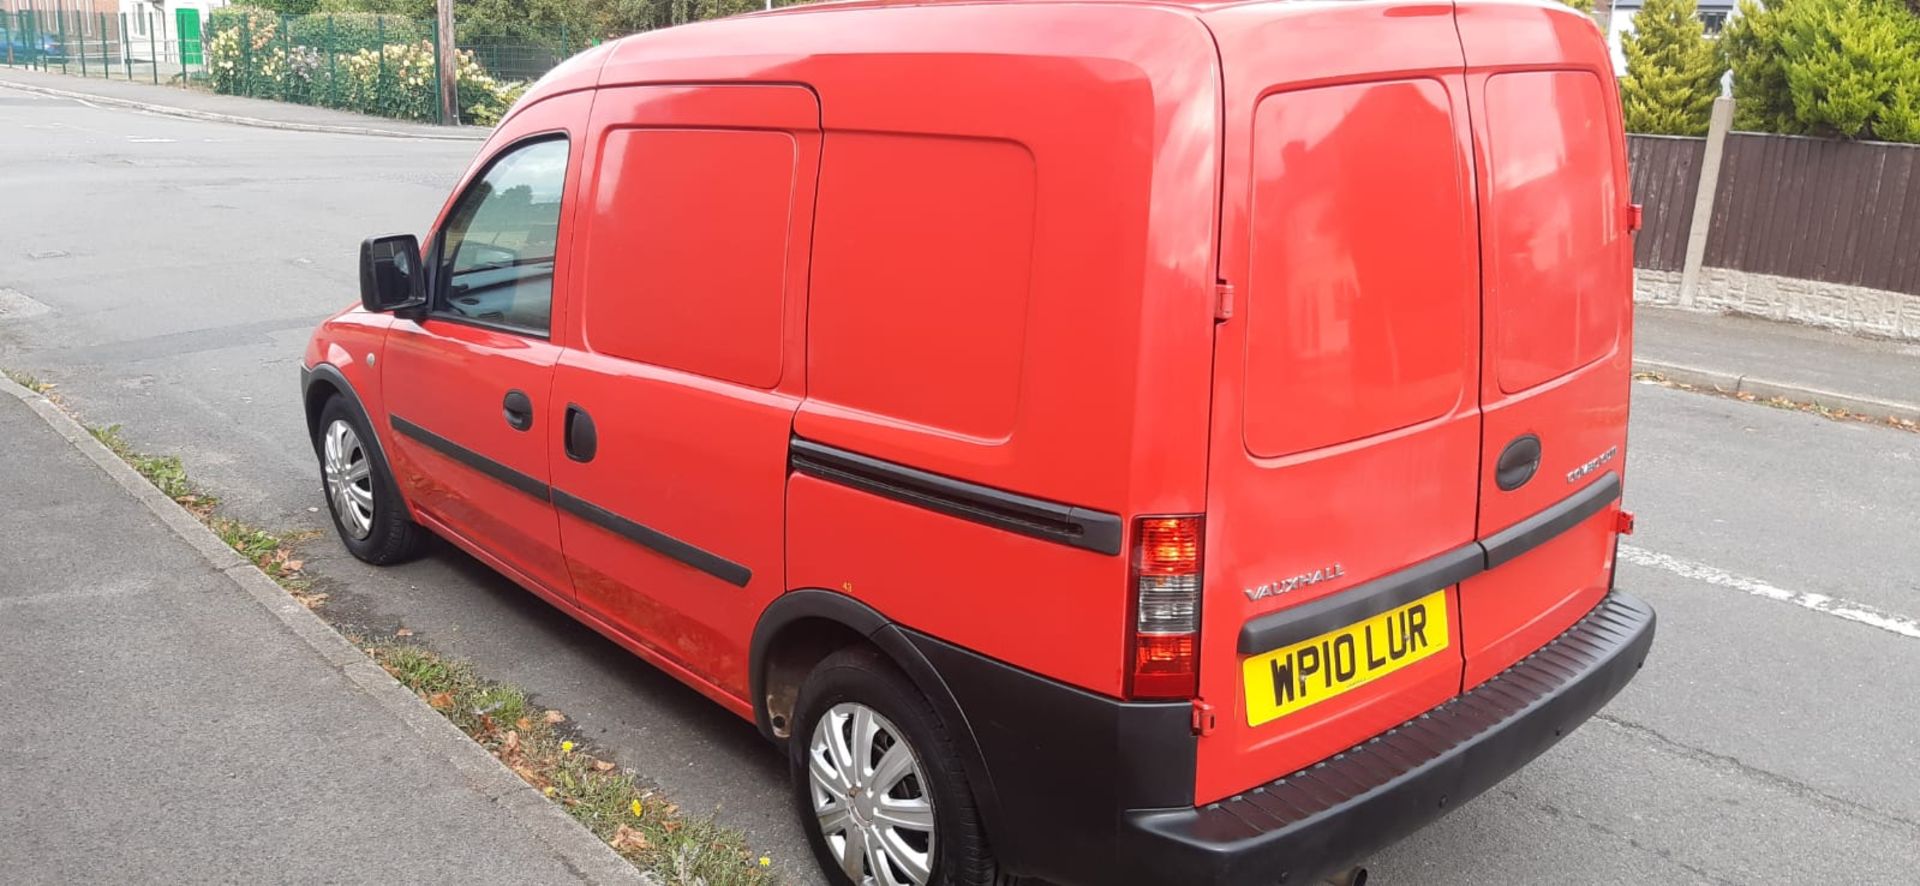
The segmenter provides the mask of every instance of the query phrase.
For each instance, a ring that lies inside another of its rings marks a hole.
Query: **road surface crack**
[[[1794,778],[1752,765],[1736,757],[1685,743],[1667,736],[1652,727],[1600,713],[1595,719],[1651,741],[1680,756],[1703,764],[1733,769],[1741,774],[1785,791],[1798,797],[1833,809],[1841,814],[1892,828],[1920,832],[1920,822],[1870,806],[1859,801],[1835,795]]]
[[[1635,849],[1648,854],[1683,870],[1704,881],[1724,886],[1746,886],[1742,882],[1713,872],[1699,865],[1677,857],[1672,849],[1647,845],[1636,838],[1577,812],[1544,802],[1528,799],[1512,788],[1501,788],[1500,793],[1513,800],[1557,818],[1564,817],[1580,823],[1595,833],[1607,838],[1623,842]]]

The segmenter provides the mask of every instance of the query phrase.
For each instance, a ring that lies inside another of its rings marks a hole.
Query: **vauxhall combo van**
[[[790,758],[794,805],[826,877],[838,884],[1299,884],[1346,866],[1488,789],[1590,717],[1633,677],[1653,641],[1654,613],[1614,584],[1630,394],[1632,205],[1608,48],[1591,20],[1554,3],[1519,0],[856,2],[675,27],[596,46],[549,73],[499,125],[425,237],[375,237],[361,249],[361,303],[322,324],[305,354],[304,403],[339,537],[366,562],[395,563],[436,534],[755,725]]]

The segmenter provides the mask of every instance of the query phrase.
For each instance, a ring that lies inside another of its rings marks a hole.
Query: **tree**
[[[1561,0],[1564,4],[1577,10],[1591,17],[1594,13],[1594,0]]]
[[[1920,19],[1903,0],[1773,0],[1763,9],[1751,0],[1743,0],[1739,17],[1730,25],[1726,37],[1727,53],[1733,67],[1738,127],[1768,131],[1920,142]]]
[[[1720,80],[1726,68],[1718,46],[1705,36],[1704,27],[1698,17],[1695,0],[1648,0],[1634,18],[1634,29],[1622,39],[1628,69],[1621,87],[1625,124],[1628,131],[1702,136],[1707,131],[1713,103],[1720,93]]]

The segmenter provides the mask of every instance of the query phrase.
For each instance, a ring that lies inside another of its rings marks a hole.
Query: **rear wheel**
[[[995,868],[963,770],[946,728],[924,696],[886,659],[872,650],[856,648],[833,653],[816,667],[801,690],[789,749],[797,809],[824,874],[838,886],[984,886],[995,883]]]
[[[321,468],[323,490],[336,531],[345,547],[359,559],[379,566],[399,562],[419,554],[427,533],[408,517],[390,472],[371,442],[373,438],[362,417],[341,397],[333,397],[321,410],[316,448]]]

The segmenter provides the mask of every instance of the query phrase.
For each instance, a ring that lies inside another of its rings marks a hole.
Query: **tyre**
[[[344,398],[335,396],[322,407],[315,447],[320,462],[323,490],[337,535],[354,556],[373,565],[386,565],[410,559],[421,551],[427,532],[410,520],[388,467],[372,443],[373,436],[365,420]]]
[[[961,762],[948,732],[929,702],[892,663],[873,650],[853,647],[828,656],[813,671],[802,688],[796,706],[796,725],[788,744],[797,811],[824,874],[838,886],[989,886],[995,882],[995,867]]]

